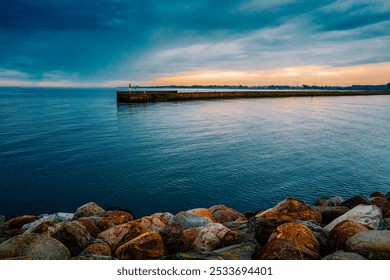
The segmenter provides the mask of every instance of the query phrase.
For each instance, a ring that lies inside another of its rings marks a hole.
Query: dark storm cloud
[[[361,63],[385,62],[390,60],[389,50],[390,6],[387,0],[367,1],[354,1],[348,0],[336,1],[284,0],[232,1],[200,0],[196,1],[176,0],[161,1],[157,0],[112,0],[88,1],[62,0],[58,1],[42,0],[31,1],[15,0],[3,2],[0,12],[0,61],[0,79],[27,77],[32,80],[57,79],[83,81],[134,79],[149,79],[160,74],[194,70],[202,68],[244,69],[264,69],[292,65],[313,64],[338,65],[351,65]]]

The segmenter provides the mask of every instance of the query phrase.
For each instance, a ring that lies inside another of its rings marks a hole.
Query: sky
[[[327,85],[386,84],[390,82],[390,0],[294,0],[219,0],[102,0],[86,1],[64,0],[2,0],[0,15],[0,86],[42,86],[111,87],[132,85],[240,85]]]

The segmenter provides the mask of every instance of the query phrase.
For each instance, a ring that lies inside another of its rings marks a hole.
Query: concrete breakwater
[[[118,102],[131,103],[136,103],[160,101],[174,101],[197,100],[222,99],[245,98],[259,98],[282,97],[296,97],[307,96],[311,97],[320,96],[347,96],[370,95],[390,95],[390,90],[326,90],[266,90],[262,91],[258,90],[236,91],[189,91],[181,92],[176,90],[172,91],[144,91],[140,90],[138,91],[117,91],[116,93]]]
[[[345,200],[340,196],[320,198],[312,205],[294,198],[287,198],[271,208],[263,211],[248,211],[241,213],[224,205],[217,205],[207,208],[200,208],[183,211],[175,214],[164,212],[137,218],[130,211],[115,207],[104,209],[92,202],[82,205],[73,213],[61,213],[37,215],[26,215],[6,220],[4,216],[0,216],[0,259],[22,260],[47,259],[106,260],[149,259],[192,260],[196,259],[217,260],[247,260],[251,259],[284,260],[339,260],[390,259],[390,193],[384,194],[376,192],[368,197],[357,195]]]

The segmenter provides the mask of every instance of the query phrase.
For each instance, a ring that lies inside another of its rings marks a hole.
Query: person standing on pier
[[[131,94],[131,83],[129,83],[129,94]]]

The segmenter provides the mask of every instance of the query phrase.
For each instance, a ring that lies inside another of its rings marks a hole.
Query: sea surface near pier
[[[290,195],[311,202],[321,196],[342,195],[345,199],[357,193],[369,194],[373,191],[390,191],[390,96],[304,97],[244,99],[136,104],[117,104],[115,89],[70,89],[0,88],[0,215],[9,216],[74,211],[78,206],[93,200],[103,207],[116,206],[131,210],[137,216],[166,211],[175,213],[181,210],[223,204],[240,211],[266,209]]]

